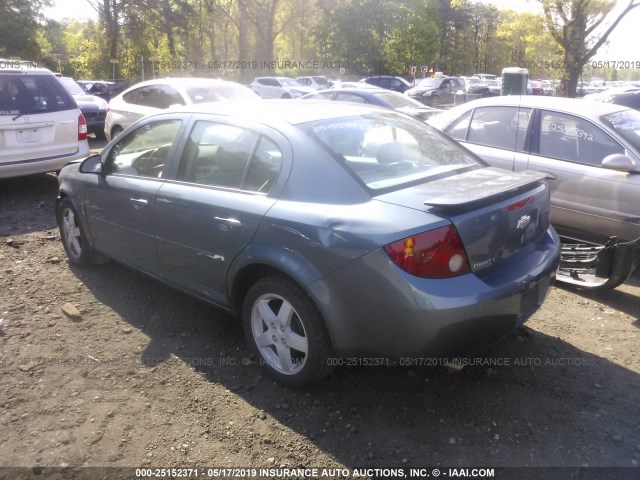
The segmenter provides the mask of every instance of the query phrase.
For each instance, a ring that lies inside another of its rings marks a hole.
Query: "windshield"
[[[438,88],[442,82],[443,81],[442,79],[432,78],[425,78],[419,82],[417,86],[422,87],[434,88]]]
[[[418,121],[393,112],[378,112],[360,116],[336,118],[310,123],[307,131],[338,158],[370,189],[379,190],[432,180],[460,170],[480,166],[473,156],[443,135]]]
[[[425,106],[421,103],[419,101],[415,100],[408,96],[390,91],[372,92],[372,95],[376,96],[390,105],[394,108],[412,107],[415,108],[424,108]]]
[[[204,84],[185,87],[186,92],[193,104],[214,102],[224,100],[245,100],[254,99],[257,97],[255,93],[249,89],[241,85],[225,84],[214,84],[210,85]]]
[[[640,153],[640,112],[635,110],[624,110],[616,113],[606,115],[602,117],[602,121],[628,142],[632,144],[637,154]]]

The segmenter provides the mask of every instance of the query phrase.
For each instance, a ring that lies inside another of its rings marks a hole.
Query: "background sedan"
[[[640,112],[622,106],[574,99],[525,96],[505,96],[474,101],[454,108],[430,119],[429,123],[447,133],[492,165],[516,171],[531,169],[545,172],[552,189],[552,222],[564,239],[565,247],[560,279],[587,288],[612,288],[624,282],[637,266],[640,255],[640,142]]]
[[[153,114],[175,106],[214,102],[224,100],[245,100],[258,99],[259,97],[248,88],[235,82],[204,78],[166,78],[137,83],[109,101],[109,110],[106,117],[104,131],[107,141],[116,136],[133,123],[144,116]]]
[[[399,111],[407,114],[422,120],[426,120],[431,116],[440,112],[443,110],[428,107],[420,103],[405,95],[389,90],[381,89],[370,89],[345,88],[341,89],[330,89],[307,95],[303,99],[339,101],[375,105]]]
[[[496,340],[527,320],[543,302],[559,260],[559,242],[554,230],[549,227],[549,192],[540,174],[516,173],[488,167],[476,157],[422,122],[392,111],[358,105],[279,101],[247,104],[223,102],[186,108],[145,118],[115,139],[100,154],[64,168],[59,177],[60,189],[56,208],[63,244],[71,262],[81,266],[110,257],[242,317],[248,342],[271,377],[288,386],[301,386],[324,377],[337,362],[334,355],[365,355],[370,358],[461,354]]]

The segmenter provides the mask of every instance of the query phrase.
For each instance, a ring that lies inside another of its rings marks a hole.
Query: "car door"
[[[174,179],[163,184],[158,193],[155,215],[158,254],[163,276],[170,283],[220,305],[227,305],[226,278],[230,263],[251,241],[263,217],[277,199],[269,194],[277,179],[283,163],[282,148],[270,137],[252,129],[225,123],[200,119],[194,123],[187,138]]]
[[[174,153],[176,143],[183,121],[180,117],[145,122],[113,144],[103,157],[103,174],[94,176],[94,181],[85,185],[85,206],[89,229],[96,250],[118,261],[125,263],[152,275],[160,277],[160,268],[157,259],[154,236],[154,214],[156,193],[163,183],[163,175]]]
[[[448,135],[464,144],[468,148],[492,166],[498,167],[510,170],[520,170],[526,168],[528,157],[524,151],[528,127],[532,113],[532,109],[515,106],[490,106],[473,109],[450,124],[444,130]]]
[[[529,155],[528,168],[549,173],[552,201],[552,221],[560,233],[574,238],[602,242],[612,235],[629,240],[638,236],[638,226],[631,223],[628,219],[632,218],[630,210],[637,202],[638,176],[624,172],[601,167],[602,161],[606,156],[617,153],[624,154],[625,150],[622,145],[597,125],[584,118],[551,110],[539,110],[536,115],[531,154]]]

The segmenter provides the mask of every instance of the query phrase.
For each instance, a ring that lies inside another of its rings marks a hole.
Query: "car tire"
[[[123,132],[123,128],[119,126],[114,126],[112,130],[111,131],[111,138],[112,140],[118,136],[119,134]]]
[[[77,266],[84,267],[93,264],[92,253],[77,212],[73,203],[68,197],[64,197],[61,201],[58,207],[59,225],[60,232],[63,245],[70,262]]]
[[[433,97],[432,95],[432,100],[431,102],[432,106],[436,108],[440,106],[440,100],[438,95],[434,95]]]
[[[290,99],[292,98],[290,94],[286,93],[284,94],[283,94],[281,98],[284,99]]]
[[[330,357],[332,350],[329,337],[319,311],[305,292],[292,280],[278,276],[261,278],[249,290],[243,303],[243,319],[244,329],[248,344],[266,370],[267,374],[282,385],[293,388],[300,388],[319,380],[331,372]]]

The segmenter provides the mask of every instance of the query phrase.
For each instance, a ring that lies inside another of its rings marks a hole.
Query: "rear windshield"
[[[602,120],[622,137],[635,147],[636,151],[640,151],[640,112],[636,110],[626,110],[606,115],[602,117]]]
[[[54,75],[27,75],[20,73],[0,73],[0,114],[34,114],[76,109],[77,105]]]
[[[383,190],[434,179],[462,170],[483,165],[471,154],[443,135],[421,122],[394,112],[378,112],[354,117],[343,117],[311,123],[305,126],[314,137],[337,157],[369,188],[375,190]]]
[[[418,101],[406,95],[400,94],[396,92],[392,91],[383,90],[381,91],[372,92],[372,96],[373,95],[379,98],[389,104],[394,108],[402,108],[406,107],[415,108],[424,108],[424,105]]]

